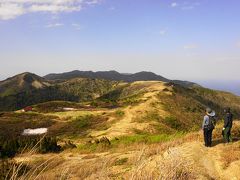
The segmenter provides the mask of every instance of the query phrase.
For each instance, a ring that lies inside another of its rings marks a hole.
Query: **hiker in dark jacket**
[[[225,144],[226,143],[232,142],[231,133],[232,124],[233,120],[233,114],[231,113],[230,108],[227,108],[223,111],[225,112],[224,123],[223,132]]]
[[[206,148],[207,147],[211,147],[212,143],[212,134],[213,130],[215,127],[216,122],[215,117],[215,111],[211,110],[213,109],[207,108],[206,111],[206,115],[204,117],[202,127],[204,135],[204,140]]]

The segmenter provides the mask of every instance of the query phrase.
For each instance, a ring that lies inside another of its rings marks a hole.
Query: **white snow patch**
[[[72,108],[63,108],[64,111],[74,111],[78,109]]]
[[[39,135],[47,133],[48,129],[46,128],[39,128],[35,129],[25,129],[22,134],[23,135]]]

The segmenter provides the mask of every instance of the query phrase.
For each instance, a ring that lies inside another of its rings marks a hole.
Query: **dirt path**
[[[151,128],[151,123],[141,122],[142,123],[135,121],[139,116],[141,116],[149,110],[151,110],[151,104],[158,101],[156,97],[159,92],[163,91],[163,89],[167,87],[163,84],[165,83],[157,82],[149,82],[148,81],[149,85],[145,90],[145,94],[139,99],[143,101],[143,102],[135,106],[130,106],[124,109],[123,108],[124,113],[124,117],[113,124],[112,125],[109,129],[102,131],[92,131],[90,134],[91,136],[96,137],[106,136],[110,139],[112,139],[119,136],[129,135],[133,133],[134,129],[141,130],[145,130],[149,128]],[[161,116],[165,117],[168,113],[164,111],[163,108],[158,108],[158,110]],[[142,83],[147,83],[145,82],[136,82],[132,85]],[[110,120],[113,121],[113,119]]]
[[[183,160],[190,163],[198,177],[198,179],[211,179],[236,180],[240,179],[240,160],[234,161],[228,166],[226,167],[225,168],[222,156],[223,151],[225,151],[228,146],[232,146],[232,144],[224,145],[226,144],[220,144],[210,148],[205,147],[201,142],[190,142],[182,145],[182,146],[171,148],[166,152],[164,154],[164,159],[168,159],[169,157],[173,157],[176,153],[180,156],[181,156]]]
[[[147,123],[141,123],[133,122],[134,118],[136,118],[137,114],[139,114],[135,111],[139,108],[137,107],[134,108],[128,107],[123,110],[124,112],[124,118],[121,119],[112,125],[109,129],[101,131],[93,131],[91,132],[91,136],[96,137],[106,136],[110,139],[112,139],[119,136],[129,135],[131,134],[133,129],[138,129],[142,130],[148,127],[149,124]],[[114,119],[110,119],[110,121],[114,121]]]

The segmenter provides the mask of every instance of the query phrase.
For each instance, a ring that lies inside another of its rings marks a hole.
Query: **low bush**
[[[121,159],[117,159],[114,164],[116,166],[124,165],[126,162],[127,164],[128,158],[119,158]]]
[[[121,110],[118,110],[114,113],[119,117],[123,117],[125,114],[125,112]]]
[[[178,119],[177,118],[172,116],[167,116],[169,117],[166,117],[164,122],[169,126],[174,129],[178,130],[179,129],[180,130],[182,126],[182,123],[178,121]]]
[[[57,140],[55,137],[41,137],[35,136],[37,137],[20,137],[12,139],[6,140],[1,140],[0,143],[0,158],[10,158],[14,157],[17,153],[21,153],[25,151],[29,151],[29,150],[33,149],[37,152],[42,153],[54,152],[58,152],[61,150],[61,146],[58,145]]]

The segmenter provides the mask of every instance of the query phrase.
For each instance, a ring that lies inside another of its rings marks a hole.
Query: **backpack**
[[[213,130],[215,128],[216,120],[215,122],[215,117],[209,116],[208,115],[209,119],[209,123],[203,127],[208,130]]]

